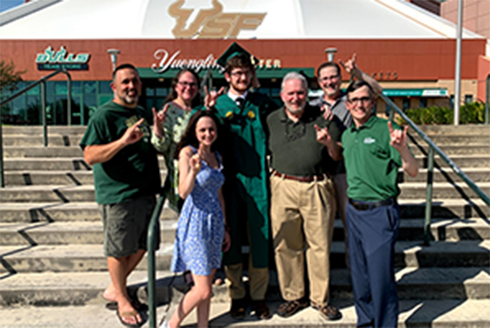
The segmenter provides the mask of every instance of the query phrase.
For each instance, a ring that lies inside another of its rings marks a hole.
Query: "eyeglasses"
[[[365,104],[371,101],[371,98],[369,97],[364,97],[360,98],[356,98],[348,99],[346,100],[351,104],[355,104],[361,102],[364,104]]]
[[[194,88],[197,87],[197,83],[191,83],[183,81],[180,81],[176,83],[184,87]]]
[[[234,72],[230,73],[230,75],[236,77],[247,76],[251,75],[251,71],[236,71],[238,72]]]
[[[341,76],[337,75],[333,75],[331,76],[327,76],[318,78],[319,81],[322,82],[326,82],[330,80],[339,80],[337,79]]]

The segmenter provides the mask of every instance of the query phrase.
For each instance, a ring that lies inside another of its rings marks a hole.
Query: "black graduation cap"
[[[217,62],[220,66],[225,67],[228,60],[236,56],[243,54],[245,54],[249,56],[251,61],[254,66],[259,63],[259,61],[256,57],[251,54],[237,43],[233,42],[230,47],[227,48],[224,52],[217,60]]]

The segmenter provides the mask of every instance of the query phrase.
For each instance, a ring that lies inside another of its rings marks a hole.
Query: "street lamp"
[[[325,50],[326,55],[327,53],[327,58],[328,62],[333,62],[334,56],[337,51],[337,49],[335,48],[328,48],[326,49]]]
[[[122,53],[117,49],[108,49],[107,52],[109,53],[113,67],[113,72],[116,68],[117,58],[118,54]]]

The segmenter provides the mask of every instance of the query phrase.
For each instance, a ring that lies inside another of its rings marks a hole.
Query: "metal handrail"
[[[490,197],[483,192],[441,149],[422,131],[407,117],[403,111],[396,106],[391,99],[382,94],[379,95],[389,107],[390,113],[390,118],[392,121],[395,111],[404,120],[405,120],[410,127],[429,145],[428,164],[427,184],[426,205],[424,231],[424,243],[429,246],[430,242],[430,228],[431,220],[432,198],[433,173],[434,165],[434,153],[437,153],[449,166],[486,204],[490,206]]]
[[[14,100],[21,95],[25,93],[40,84],[41,84],[41,97],[43,132],[43,145],[46,147],[48,143],[47,132],[46,105],[46,91],[45,84],[47,80],[51,78],[60,73],[66,74],[67,78],[68,97],[67,106],[67,113],[68,117],[67,121],[68,125],[71,125],[71,75],[64,69],[59,69],[24,88],[14,94],[6,99],[0,102],[0,108],[5,105]],[[5,185],[4,175],[3,156],[3,139],[1,111],[0,112],[0,186],[2,189]]]
[[[156,276],[155,253],[157,236],[160,232],[159,227],[159,218],[167,195],[171,188],[170,180],[168,174],[159,196],[148,227],[147,250],[148,272],[148,299],[149,315],[148,319],[150,328],[156,328]]]

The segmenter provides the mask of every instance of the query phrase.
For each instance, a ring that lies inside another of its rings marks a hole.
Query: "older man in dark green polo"
[[[329,170],[328,166],[332,159],[337,160],[341,158],[340,148],[337,143],[340,138],[340,131],[336,122],[325,120],[320,107],[313,107],[306,104],[308,89],[305,77],[292,71],[283,78],[281,96],[285,106],[268,116],[267,121],[269,129],[269,147],[271,154],[271,165],[273,170],[270,177],[271,191],[271,221],[277,270],[282,297],[286,302],[279,306],[277,313],[283,317],[288,317],[311,304],[326,320],[339,320],[342,314],[329,302],[329,284],[330,264],[329,259],[334,223],[334,215],[336,210],[334,184],[328,174]],[[305,293],[304,275],[305,258],[307,263],[310,290],[309,303]]]

